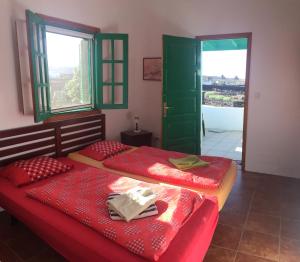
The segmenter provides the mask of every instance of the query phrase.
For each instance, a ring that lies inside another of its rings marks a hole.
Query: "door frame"
[[[246,67],[245,86],[245,93],[244,106],[243,127],[243,133],[242,154],[242,170],[245,171],[246,153],[247,136],[248,116],[248,110],[249,94],[250,72],[251,60],[252,38],[252,32],[247,32],[243,33],[237,33],[225,34],[207,35],[197,36],[196,39],[198,39],[202,41],[209,40],[220,40],[236,38],[248,38],[247,55]]]

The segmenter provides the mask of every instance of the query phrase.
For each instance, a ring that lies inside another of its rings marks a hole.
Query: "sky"
[[[247,50],[236,50],[232,51],[207,51],[202,53],[202,70],[203,75],[208,76],[219,76],[223,75],[228,78],[232,78],[237,76],[241,79],[245,79],[246,69],[246,62]]]
[[[46,34],[47,42],[47,46],[48,62],[49,68],[66,67],[77,67],[79,64],[79,46],[82,39],[83,38],[79,38],[47,32]]]

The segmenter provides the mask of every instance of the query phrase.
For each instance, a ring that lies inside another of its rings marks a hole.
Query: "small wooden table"
[[[142,130],[138,133],[131,130],[127,131],[125,131],[121,132],[121,142],[127,145],[136,146],[151,146],[152,144],[152,133],[148,131]]]

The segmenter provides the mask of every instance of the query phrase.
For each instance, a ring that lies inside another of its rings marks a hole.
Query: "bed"
[[[132,253],[88,227],[63,213],[26,196],[26,191],[38,186],[42,186],[58,178],[56,176],[19,188],[14,186],[6,179],[0,177],[0,205],[9,213],[21,221],[58,252],[70,261],[145,261],[145,259]],[[61,157],[86,145],[105,138],[104,129],[104,115],[81,118],[61,122],[0,131],[0,165],[3,166],[19,159],[24,159],[45,154],[55,156],[60,160],[67,163],[72,163],[78,171],[88,168],[95,169],[84,164]],[[207,197],[201,206],[184,225],[173,240],[167,250],[158,261],[202,261],[209,246],[218,220],[218,209],[214,197]]]
[[[233,161],[229,169],[223,179],[219,187],[215,189],[209,189],[197,188],[189,186],[181,186],[195,191],[202,192],[209,195],[216,196],[218,200],[218,206],[220,211],[225,203],[231,191],[233,186],[236,179],[237,172],[237,168],[235,162]],[[91,158],[87,157],[83,155],[78,152],[73,152],[68,155],[70,159],[98,168],[113,172],[119,175],[129,177],[151,183],[162,184],[167,184],[155,179],[122,171],[117,170],[109,168],[104,166],[103,161],[97,161]],[[124,152],[119,154],[127,154],[134,151],[138,149],[134,147],[133,148]],[[175,186],[177,185],[171,184]]]

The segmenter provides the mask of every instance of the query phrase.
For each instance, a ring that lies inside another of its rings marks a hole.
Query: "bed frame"
[[[57,157],[65,156],[69,153],[80,149],[88,145],[98,141],[105,140],[105,114],[99,114],[97,115],[80,117],[78,118],[43,124],[35,125],[0,131],[0,166],[3,166],[20,159],[26,159],[42,155],[47,155]]]

